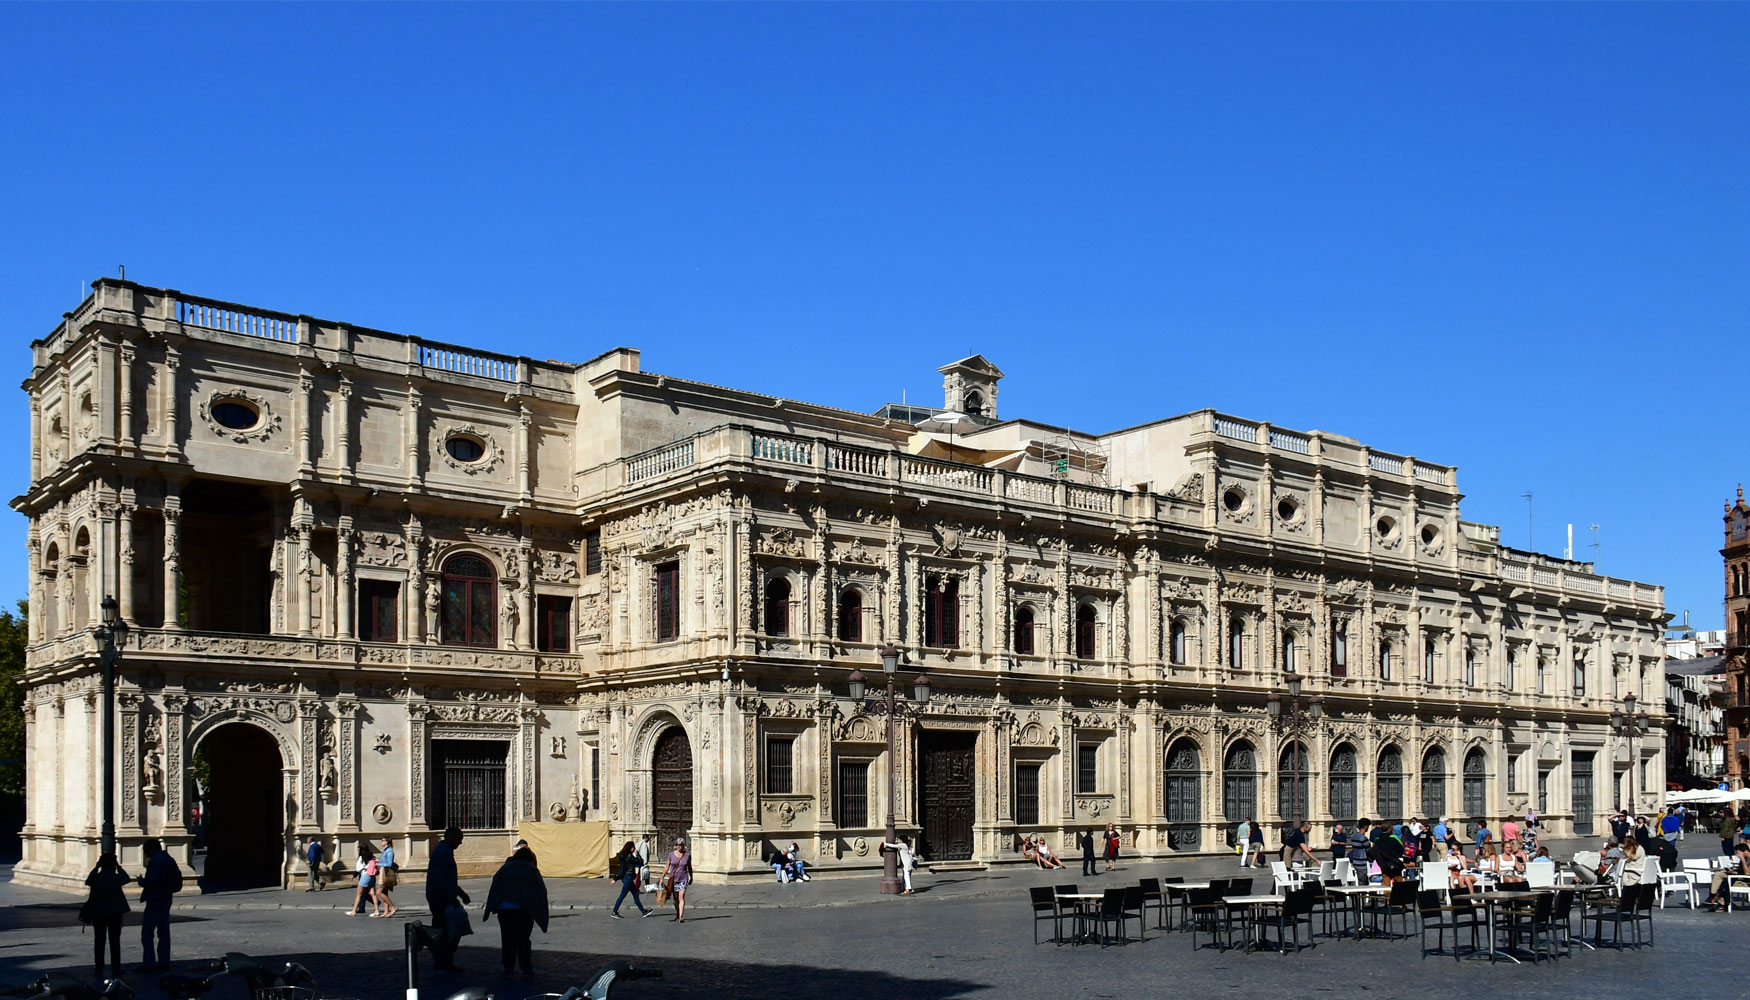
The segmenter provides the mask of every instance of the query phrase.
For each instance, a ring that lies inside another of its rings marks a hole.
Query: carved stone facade
[[[951,435],[916,429],[920,407],[861,414],[645,373],[629,349],[576,365],[506,357],[106,280],[69,320],[33,346],[31,488],[16,504],[31,519],[32,608],[27,707],[32,782],[20,879],[72,885],[95,860],[95,769],[62,765],[95,748],[93,617],[108,586],[131,625],[121,669],[118,817],[127,864],[149,836],[186,855],[213,757],[253,742],[259,786],[277,790],[264,836],[284,840],[275,880],[297,877],[300,841],[393,837],[415,876],[445,822],[463,822],[477,863],[490,865],[520,822],[606,820],[615,843],[649,832],[690,836],[702,878],[758,874],[771,847],[795,841],[822,867],[875,867],[887,809],[935,855],[1011,861],[1016,836],[1115,823],[1142,854],[1216,850],[1239,818],[1281,819],[1283,742],[1270,729],[1264,699],[1291,666],[1325,699],[1329,719],[1307,747],[1310,814],[1317,825],[1386,813],[1491,818],[1535,808],[1553,832],[1583,829],[1623,799],[1627,751],[1606,725],[1615,698],[1632,689],[1658,707],[1662,591],[1498,544],[1495,529],[1461,521],[1453,469],[1205,411],[1099,437],[995,419],[997,368],[979,357],[943,367],[948,397],[978,411]],[[888,737],[877,648],[902,645],[901,700],[927,671],[931,701],[894,719],[896,796],[887,802]],[[856,668],[873,678],[865,705],[850,700],[846,677]],[[1658,771],[1661,740],[1648,738],[1639,763]]]

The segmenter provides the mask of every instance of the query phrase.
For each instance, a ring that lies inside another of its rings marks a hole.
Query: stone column
[[[163,618],[162,627],[169,630],[181,629],[182,625],[180,614],[180,537],[179,529],[180,505],[179,496],[166,496],[162,513],[164,519]]]
[[[187,814],[183,800],[185,781],[183,743],[186,725],[186,710],[189,700],[185,691],[167,689],[162,697],[164,720],[165,787],[164,792],[165,812],[162,832],[176,836],[187,835]]]
[[[137,692],[123,691],[116,694],[118,743],[120,762],[118,788],[118,832],[124,835],[139,835],[144,832],[141,817],[141,747],[140,708],[143,700]],[[149,745],[144,752],[149,753],[153,750]]]
[[[335,416],[336,468],[343,480],[350,482],[354,474],[351,459],[351,431],[350,402],[353,392],[352,382],[343,375],[339,379],[337,392]]]
[[[124,343],[119,347],[118,382],[119,410],[119,423],[116,431],[122,454],[129,454],[134,449],[132,395],[133,382],[132,368],[136,355],[133,345]]]
[[[517,487],[520,500],[527,504],[531,499],[530,466],[530,457],[532,453],[532,418],[526,404],[518,402],[518,428],[516,433],[517,451],[516,457],[517,475]]]
[[[337,534],[335,615],[334,634],[339,640],[350,640],[354,637],[353,586],[355,535],[352,515],[344,514],[340,517]]]
[[[134,507],[128,503],[117,507],[118,531],[117,588],[118,612],[121,619],[131,624],[135,622],[135,613],[133,605],[134,580],[133,575],[134,550],[133,545],[133,519]]]
[[[417,830],[426,828],[425,797],[426,778],[425,767],[426,741],[426,708],[423,700],[410,700],[407,710],[408,718],[408,740],[407,744],[409,809],[408,818],[410,829]]]
[[[41,406],[37,397],[33,394],[30,401],[30,473],[32,482],[36,482],[42,476],[42,437]]]
[[[409,559],[406,587],[402,602],[405,641],[417,643],[426,641],[425,626],[425,564],[427,547],[421,523],[414,516],[407,528]]]
[[[521,543],[517,558],[517,566],[521,588],[517,598],[521,608],[521,613],[516,632],[516,644],[519,649],[532,650],[535,646],[533,639],[536,609],[535,578],[532,544],[526,537]]]
[[[313,379],[307,371],[300,367],[297,379],[297,394],[295,398],[295,418],[297,426],[297,459],[300,473],[306,476],[313,471],[311,426],[313,422],[315,404]]]
[[[520,793],[517,798],[516,820],[539,820],[540,816],[537,805],[539,790],[536,745],[540,711],[531,705],[525,705],[519,709],[518,773]]]
[[[311,527],[307,522],[295,526],[296,537],[295,572],[290,576],[295,582],[296,634],[300,637],[309,637],[312,633],[313,608],[310,588],[315,559],[311,536]]]
[[[172,346],[166,346],[162,395],[164,422],[162,444],[167,457],[181,457],[181,446],[179,436],[179,417],[178,410],[180,395],[178,380],[179,358],[177,350]]]
[[[421,461],[421,442],[422,430],[420,413],[421,405],[421,396],[413,382],[409,381],[407,389],[407,409],[405,417],[407,478],[407,485],[410,492],[418,491],[422,484]]]
[[[300,697],[298,704],[299,732],[299,786],[298,791],[299,831],[307,834],[321,828],[316,810],[319,794],[320,767],[318,737],[321,703],[316,697]]]
[[[339,761],[338,766],[340,780],[338,793],[339,817],[338,828],[342,834],[356,833],[359,829],[357,802],[359,795],[356,755],[359,703],[349,698],[343,698],[335,704],[338,717],[336,728]]]

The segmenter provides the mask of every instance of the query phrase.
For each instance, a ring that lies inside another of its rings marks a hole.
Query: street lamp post
[[[1275,690],[1267,695],[1267,706],[1273,729],[1278,735],[1289,736],[1292,779],[1291,802],[1282,810],[1295,830],[1306,817],[1291,815],[1292,810],[1299,808],[1301,797],[1301,759],[1306,749],[1306,738],[1316,727],[1323,714],[1322,696],[1314,694],[1303,700],[1301,696],[1303,678],[1291,670],[1282,675],[1288,692],[1286,698]]]
[[[102,795],[100,841],[100,854],[112,854],[117,850],[114,818],[115,786],[114,764],[116,750],[115,729],[116,666],[121,656],[121,648],[128,630],[128,624],[119,617],[117,600],[112,596],[105,596],[101,602],[102,623],[94,629],[102,672]]]
[[[878,650],[886,683],[885,713],[887,721],[887,782],[885,843],[896,843],[895,792],[896,751],[895,719],[902,709],[896,698],[896,672],[901,651],[889,642]],[[883,873],[879,888],[880,894],[900,894],[903,890],[903,882],[898,873],[898,860],[896,852],[883,850]],[[928,703],[930,682],[926,674],[919,673],[913,683],[913,711],[920,709]],[[854,702],[863,702],[866,691],[866,680],[860,669],[852,672],[848,679],[849,694]]]
[[[1636,697],[1632,692],[1624,695],[1622,708],[1611,711],[1610,724],[1617,735],[1629,740],[1631,757],[1630,763],[1629,811],[1630,815],[1638,814],[1637,777],[1640,764],[1638,749],[1639,738],[1646,733],[1650,722],[1650,714],[1644,711],[1635,711]]]

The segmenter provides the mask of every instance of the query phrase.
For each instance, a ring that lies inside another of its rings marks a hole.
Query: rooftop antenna
[[[125,264],[121,265],[118,265],[119,275],[120,280],[126,281],[125,274]]]
[[[1601,531],[1599,523],[1591,523],[1590,528],[1594,535],[1594,541],[1590,544],[1594,551],[1594,563],[1593,572],[1597,574],[1601,553]]]
[[[1573,525],[1571,522],[1567,524],[1567,538],[1564,559],[1571,561],[1573,558]]]
[[[1533,493],[1527,492],[1521,495],[1527,502],[1528,532],[1527,543],[1526,548],[1528,552],[1535,551],[1534,545],[1533,520]]]

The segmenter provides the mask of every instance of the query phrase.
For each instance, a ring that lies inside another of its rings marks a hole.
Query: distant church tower
[[[938,369],[944,376],[944,408],[993,422],[998,419],[997,401],[998,383],[1004,373],[982,356],[975,355],[953,362]]]

